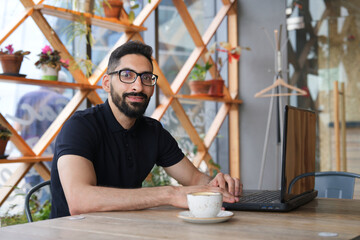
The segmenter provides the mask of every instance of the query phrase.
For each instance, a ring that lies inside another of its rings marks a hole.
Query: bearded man
[[[187,193],[201,191],[221,192],[225,202],[236,202],[241,193],[242,185],[238,179],[231,177],[227,174],[219,173],[212,179],[207,175],[199,171],[187,158],[182,152],[174,138],[167,132],[157,120],[143,116],[154,91],[154,87],[158,78],[153,72],[152,55],[152,47],[137,41],[131,41],[115,49],[110,56],[107,72],[103,77],[102,87],[108,94],[108,100],[103,104],[81,111],[77,111],[64,125],[57,138],[51,174],[52,205],[51,216],[53,218],[98,211],[135,210],[165,205],[170,205],[182,208],[188,208],[186,197]],[[168,174],[179,182],[183,186],[167,186],[147,188],[142,188],[142,183],[155,164],[163,167]]]

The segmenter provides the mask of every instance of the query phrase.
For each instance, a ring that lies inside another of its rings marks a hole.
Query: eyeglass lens
[[[150,73],[143,73],[139,74],[133,71],[129,70],[121,70],[119,73],[120,80],[125,83],[133,83],[136,79],[138,75],[140,76],[142,84],[149,86],[153,86],[156,82],[156,77],[154,74]]]

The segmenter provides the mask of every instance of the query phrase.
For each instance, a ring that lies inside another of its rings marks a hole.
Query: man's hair
[[[126,43],[125,43],[114,50],[111,54],[109,60],[108,66],[107,73],[114,71],[120,62],[120,59],[124,56],[130,54],[138,54],[143,56],[147,58],[151,64],[151,65],[153,69],[152,57],[151,59],[152,53],[153,51],[151,46],[145,44],[139,41],[130,41]]]

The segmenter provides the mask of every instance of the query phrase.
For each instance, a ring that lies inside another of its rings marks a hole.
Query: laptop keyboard
[[[280,191],[263,191],[261,192],[251,193],[247,195],[241,197],[239,201],[241,203],[251,202],[252,203],[270,203],[280,199]]]

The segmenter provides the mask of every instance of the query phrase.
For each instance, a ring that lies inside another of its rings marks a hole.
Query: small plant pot
[[[42,80],[58,81],[58,73],[60,69],[60,67],[53,68],[46,65],[42,65],[41,67],[42,73]]]
[[[114,18],[119,19],[122,7],[123,7],[123,1],[121,0],[107,0],[107,3],[105,0],[103,3],[103,8],[105,16],[105,17],[110,18]]]
[[[224,84],[224,80],[220,79],[212,79],[214,80],[209,80],[207,81],[211,83],[210,88],[208,93],[210,93],[208,94],[214,97],[222,97],[224,96],[223,92]]]
[[[2,65],[3,73],[6,74],[19,74],[19,73],[23,59],[23,55],[7,54],[3,54],[1,55],[0,56],[0,60]]]
[[[5,158],[5,151],[9,138],[3,139],[4,138],[0,138],[0,158]]]
[[[191,92],[190,94],[193,95],[208,95],[208,94],[210,87],[210,83],[209,81],[205,81],[201,80],[202,81],[191,81],[190,80],[189,85]]]

